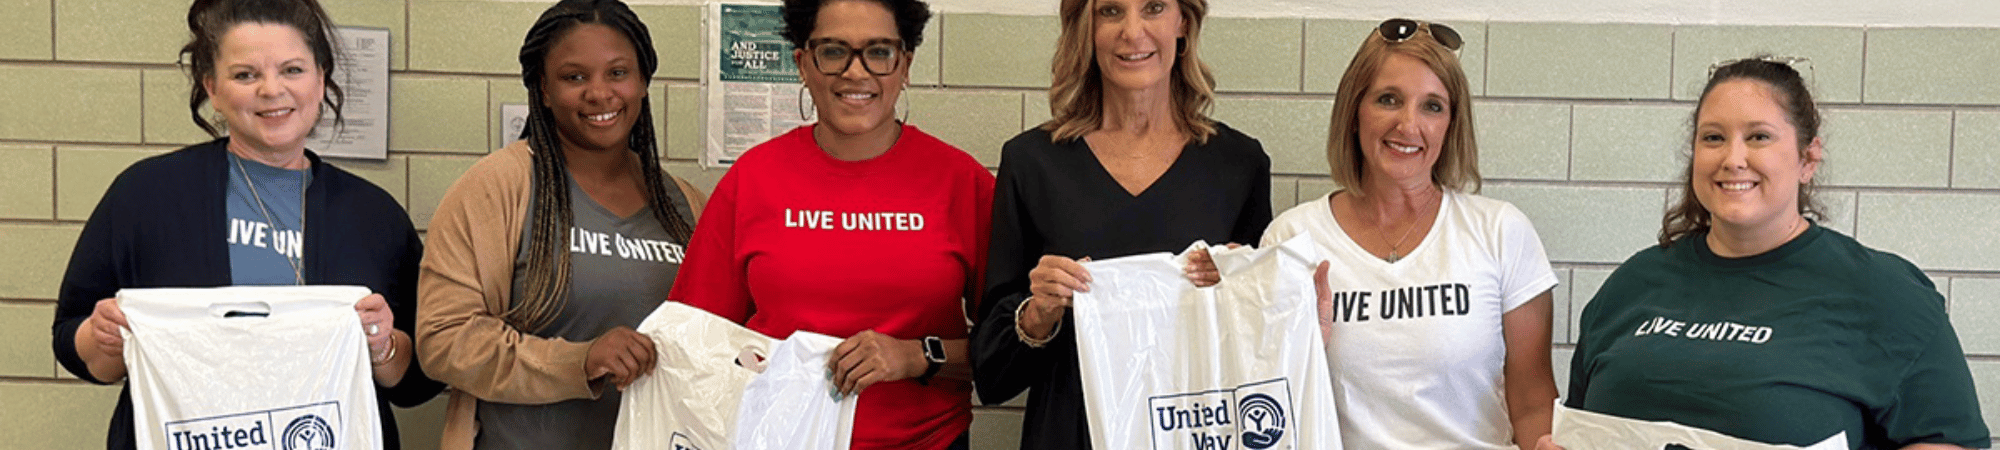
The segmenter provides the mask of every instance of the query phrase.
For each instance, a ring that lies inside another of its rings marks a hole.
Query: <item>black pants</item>
[[[948,448],[950,450],[969,450],[969,431],[968,431],[955,440]]]

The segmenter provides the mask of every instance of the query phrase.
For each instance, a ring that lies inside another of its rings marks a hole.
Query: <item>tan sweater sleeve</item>
[[[707,200],[707,195],[699,189],[681,177],[669,175],[678,188],[680,189],[689,202],[690,210],[694,217],[690,218],[698,221]]]
[[[531,158],[524,143],[518,142],[482,159],[450,187],[436,210],[428,231],[427,248],[420,269],[416,350],[428,375],[486,401],[521,404],[540,404],[596,396],[584,371],[589,343],[539,337],[516,329],[501,317],[511,292],[514,261],[530,195]]]

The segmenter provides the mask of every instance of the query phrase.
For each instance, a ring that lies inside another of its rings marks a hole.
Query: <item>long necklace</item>
[[[251,193],[260,213],[273,228],[279,226],[272,216],[243,164],[240,155],[232,158]],[[300,240],[304,238],[306,214],[305,194],[309,172],[302,174],[299,192],[300,204],[300,220],[295,239]],[[292,254],[284,254],[285,259],[295,276],[295,284],[304,285],[302,273],[302,255]],[[304,248],[302,242],[299,248]]]
[[[1417,219],[1412,221],[1400,238],[1392,243],[1389,255],[1384,259],[1388,262],[1395,263],[1401,259],[1408,256],[1407,254],[1399,254],[1398,251],[1402,243],[1406,241],[1415,228],[1422,222],[1422,215],[1420,214]],[[1431,203],[1427,203],[1422,211],[1428,211],[1431,205],[1440,200],[1443,196],[1441,192]],[[1378,228],[1376,234],[1380,237],[1387,238],[1381,234]]]

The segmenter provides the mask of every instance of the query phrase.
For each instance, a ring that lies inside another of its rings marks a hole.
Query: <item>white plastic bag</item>
[[[623,391],[612,447],[618,449],[728,450],[743,389],[757,373],[776,341],[772,339],[695,307],[672,301],[664,303],[646,318],[636,330],[654,340],[657,360],[653,372],[633,382]]]
[[[1805,447],[1777,444],[1767,444],[1734,437],[1710,430],[1693,427],[1667,421],[1647,421],[1616,416],[1566,407],[1558,398],[1553,417],[1553,439],[1555,443],[1568,449],[1595,450],[1686,448],[1709,450],[1844,450],[1849,448],[1844,430],[1815,444]]]
[[[371,291],[358,286],[243,286],[193,289],[124,289],[116,294],[130,327],[123,333],[138,449],[381,449],[381,429],[366,341],[353,305]]]
[[[1084,263],[1093,278],[1089,291],[1076,294],[1074,304],[1086,413],[1095,449],[1341,449],[1336,408],[1317,321],[1313,273],[1320,259],[1309,238],[1302,236],[1270,248],[1209,248],[1223,279],[1216,286],[1197,288],[1183,276],[1184,260],[1162,252]],[[1199,241],[1188,250],[1207,247]]]
[[[849,447],[857,395],[837,396],[827,371],[829,357],[843,340],[825,335],[800,331],[776,345],[763,373],[755,377],[745,389],[738,412],[734,443],[735,450],[843,450]]]

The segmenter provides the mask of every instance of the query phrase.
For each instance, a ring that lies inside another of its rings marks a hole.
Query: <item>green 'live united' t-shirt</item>
[[[1805,446],[1845,430],[1851,448],[1897,448],[1914,443],[1949,443],[1975,448],[1988,446],[1988,432],[1980,415],[1969,370],[1938,293],[1919,268],[1895,255],[1866,248],[1850,237],[1815,225],[1794,240],[1766,253],[1744,258],[1721,258],[1710,251],[1701,232],[1683,238],[1670,247],[1651,247],[1632,256],[1611,275],[1583,312],[1566,406],[1641,420],[1665,420],[1762,442]]]

